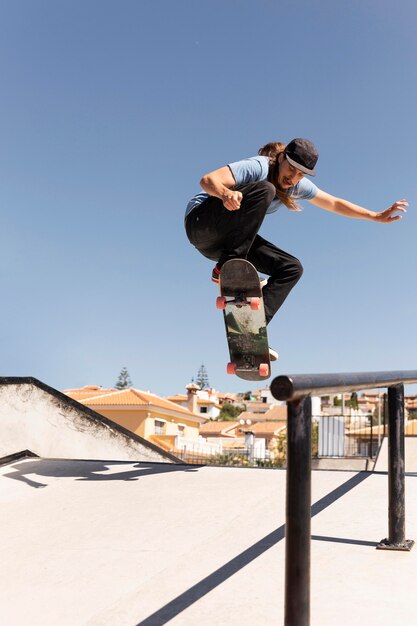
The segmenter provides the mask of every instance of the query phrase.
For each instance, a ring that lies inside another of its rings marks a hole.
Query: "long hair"
[[[271,175],[271,181],[274,185],[276,190],[276,194],[280,201],[291,211],[301,211],[302,209],[297,203],[292,196],[278,188],[276,183],[278,175],[279,164],[278,159],[279,154],[284,152],[286,144],[279,142],[269,142],[257,151],[260,156],[268,156]]]

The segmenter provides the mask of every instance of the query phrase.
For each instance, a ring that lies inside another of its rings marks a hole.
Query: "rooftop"
[[[115,389],[104,389],[93,386],[90,386],[79,389],[70,389],[63,392],[66,395],[77,401],[90,407],[108,408],[127,407],[155,407],[159,409],[167,410],[182,414],[190,418],[202,420],[201,415],[192,413],[187,409],[171,401],[150,392],[131,388],[119,390]]]
[[[147,462],[50,460],[32,459],[12,461],[0,468],[2,560],[0,592],[0,623],[9,626],[75,626],[152,626],[168,623],[174,626],[250,626],[283,624],[284,570],[285,470],[203,467]],[[311,626],[384,626],[416,624],[415,573],[417,569],[417,546],[410,552],[376,551],[375,546],[388,533],[386,472],[313,471]],[[406,538],[417,539],[417,474],[409,473],[406,479]]]

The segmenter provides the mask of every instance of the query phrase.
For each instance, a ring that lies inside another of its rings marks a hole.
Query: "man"
[[[218,282],[222,265],[230,258],[244,258],[251,262],[260,272],[270,277],[263,289],[266,318],[268,324],[301,276],[303,270],[299,260],[257,235],[266,214],[276,212],[282,204],[291,210],[300,210],[296,199],[305,199],[322,209],[348,217],[363,219],[381,223],[391,223],[402,218],[399,213],[406,213],[407,201],[399,200],[381,212],[374,212],[320,190],[308,177],[314,177],[318,154],[313,144],[307,139],[295,138],[287,145],[277,142],[270,143],[259,150],[258,156],[233,163],[204,175],[200,182],[203,192],[196,195],[188,203],[185,218],[186,233],[191,243],[207,258],[217,261],[212,273],[212,281]],[[277,359],[276,353],[271,349],[271,360]]]

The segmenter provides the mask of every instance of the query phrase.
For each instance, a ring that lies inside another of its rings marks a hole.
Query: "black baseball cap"
[[[318,159],[318,153],[313,143],[306,139],[297,138],[288,143],[284,151],[284,156],[291,165],[305,174],[311,176],[315,176],[314,168]]]

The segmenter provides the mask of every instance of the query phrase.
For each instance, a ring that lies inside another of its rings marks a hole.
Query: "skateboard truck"
[[[245,296],[238,296],[232,299],[228,299],[224,296],[218,296],[216,302],[216,308],[221,310],[225,310],[227,304],[232,304],[238,307],[241,307],[249,305],[251,309],[256,311],[260,309],[261,303],[261,299],[258,297],[253,297],[249,299]]]

